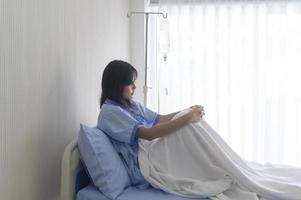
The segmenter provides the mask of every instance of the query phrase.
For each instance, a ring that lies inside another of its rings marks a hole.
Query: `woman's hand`
[[[190,109],[199,108],[203,109],[202,110],[202,118],[204,114],[205,115],[204,107],[200,105],[193,105],[195,106],[191,106]]]
[[[204,112],[203,108],[201,107],[191,107],[191,111],[188,114],[190,118],[190,122],[195,123],[195,122],[199,122],[205,113]]]
[[[191,108],[191,111],[188,113],[189,117],[191,123],[199,122],[201,120],[202,116],[202,109],[197,107]]]
[[[194,105],[190,107],[191,109],[198,108],[204,109],[203,106],[199,105]]]

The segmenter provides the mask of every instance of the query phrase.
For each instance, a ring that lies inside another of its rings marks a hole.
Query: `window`
[[[301,2],[295,1],[201,1],[186,1],[174,3],[160,3],[150,9],[169,13],[167,21],[159,17],[151,19],[149,31],[150,36],[149,45],[151,73],[150,82],[152,89],[150,96],[150,102],[155,102],[151,107],[164,114],[188,107],[194,104],[204,105],[206,112],[205,118],[237,153],[248,160],[301,166],[301,44]]]

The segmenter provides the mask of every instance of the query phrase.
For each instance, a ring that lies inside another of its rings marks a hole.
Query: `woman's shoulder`
[[[120,117],[124,117],[128,116],[131,117],[131,114],[123,107],[118,105],[112,104],[105,104],[107,103],[103,104],[100,110],[99,117],[100,118],[108,118],[106,119],[113,117],[114,119],[114,116],[120,118]],[[137,112],[142,112],[142,106],[139,102],[131,100],[131,105],[133,109]]]
[[[123,110],[120,106],[116,105],[108,104],[103,104],[100,110],[100,114],[106,114],[118,112],[122,112]]]
[[[104,123],[105,122],[109,122],[115,119],[115,120],[121,118],[125,116],[124,111],[118,106],[117,105],[103,104],[99,113],[98,118],[98,124],[100,125]]]

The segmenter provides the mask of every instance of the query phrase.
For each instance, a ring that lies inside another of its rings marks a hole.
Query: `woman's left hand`
[[[194,105],[190,107],[190,109],[199,108],[201,108],[202,112],[202,114],[201,114],[203,118],[203,115],[205,115],[204,107],[200,105]]]

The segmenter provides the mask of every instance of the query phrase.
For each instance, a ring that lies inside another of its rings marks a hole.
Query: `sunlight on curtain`
[[[264,163],[266,162],[301,166],[301,51],[301,3],[297,1],[242,1],[159,1],[159,5],[149,9],[168,12],[167,23],[161,17],[153,18],[150,24],[150,63],[152,74],[150,82],[153,89],[150,96],[150,101],[157,103],[151,106],[162,114],[176,111],[194,104],[200,104],[204,106],[206,111],[206,119],[238,154],[249,160]],[[168,48],[164,38],[170,40]],[[166,25],[168,29],[168,37],[166,37]]]

